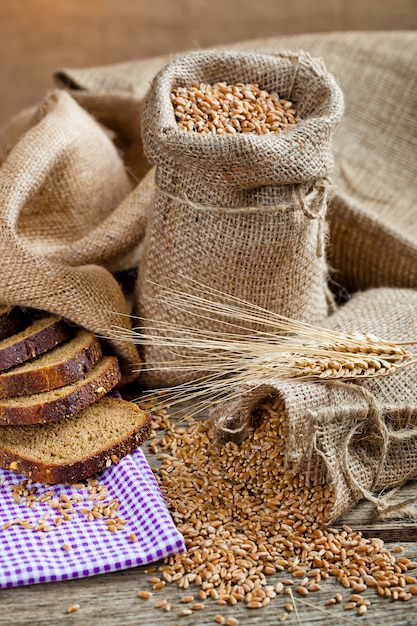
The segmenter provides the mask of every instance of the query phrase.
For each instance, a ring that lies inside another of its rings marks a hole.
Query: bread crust
[[[39,397],[43,394],[33,394],[33,396],[24,396],[19,399],[25,403],[18,404],[18,399],[12,398],[13,404],[8,403],[8,399],[0,401],[0,425],[20,425],[56,421],[62,418],[76,413],[105,395],[121,381],[121,374],[117,358],[113,356],[107,356],[102,358],[89,374],[76,383],[45,393],[48,397]],[[30,397],[30,403],[27,402]]]
[[[58,362],[42,365],[41,360],[37,369],[24,370],[18,366],[0,374],[0,399],[16,397],[40,393],[68,385],[80,379],[98,362],[102,355],[101,345],[95,334],[79,329],[73,338],[85,335],[85,343],[81,345],[79,351]],[[56,347],[47,353],[52,354]]]
[[[22,311],[19,307],[8,306],[0,307],[0,341],[23,330],[27,323]]]
[[[54,316],[50,316],[45,319],[45,324],[39,327],[39,321],[36,320],[24,330],[3,340],[3,345],[0,341],[0,371],[3,371],[34,358],[58,345],[70,337],[70,328],[60,317]],[[10,342],[10,337],[16,338],[14,342]]]
[[[151,430],[151,417],[149,413],[142,410],[131,402],[107,397],[102,400],[105,410],[117,412],[121,409],[126,410],[126,405],[130,405],[128,411],[135,411],[138,415],[138,423],[136,428],[120,440],[105,449],[97,450],[88,457],[65,464],[53,464],[43,463],[15,453],[11,450],[3,447],[0,437],[0,466],[11,471],[25,475],[34,481],[50,484],[65,483],[75,483],[94,475],[113,464],[143,444],[149,438]]]

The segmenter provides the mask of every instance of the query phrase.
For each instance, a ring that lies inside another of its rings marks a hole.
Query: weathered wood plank
[[[370,503],[362,500],[357,506],[340,520],[338,524],[347,524],[367,537],[379,537],[385,541],[417,541],[417,519],[409,518],[386,518],[378,517],[375,511],[375,507]],[[396,501],[399,501],[411,498],[417,499],[417,481],[411,481],[402,488],[396,496]]]
[[[76,581],[50,583],[0,591],[0,626],[71,626],[78,623],[84,626],[128,626],[132,625],[155,626],[183,624],[189,626],[215,625],[214,618],[217,614],[238,619],[240,626],[276,626],[289,596],[280,595],[273,599],[268,606],[260,610],[251,610],[241,605],[221,607],[213,601],[206,601],[203,611],[195,611],[192,616],[179,618],[178,613],[185,605],[180,602],[183,593],[173,585],[168,585],[162,590],[155,592],[148,601],[138,597],[138,591],[152,588],[145,566],[112,574],[108,574]],[[373,603],[366,616],[358,617],[354,611],[345,611],[342,605],[326,606],[325,601],[339,591],[347,601],[349,594],[334,578],[322,583],[322,590],[303,599],[294,594],[298,617],[293,611],[284,624],[294,625],[317,626],[325,622],[328,626],[341,626],[345,624],[397,626],[410,626],[417,623],[417,598],[407,602],[393,602],[379,597],[374,590],[369,590],[362,595]],[[417,544],[408,542],[405,546],[404,554],[413,560],[417,559]],[[173,608],[169,613],[154,607],[162,598],[171,602]],[[74,604],[80,605],[76,613],[68,614],[67,609]],[[278,580],[278,576],[273,576],[270,581]]]

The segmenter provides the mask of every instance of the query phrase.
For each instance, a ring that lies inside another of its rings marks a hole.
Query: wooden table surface
[[[269,605],[259,610],[251,610],[242,605],[221,607],[213,601],[205,601],[205,609],[187,617],[179,617],[178,613],[185,606],[179,602],[184,592],[169,584],[162,591],[154,591],[152,597],[146,600],[138,597],[138,592],[152,588],[147,571],[148,565],[119,572],[78,580],[41,584],[0,591],[0,626],[7,626],[77,626],[119,626],[138,625],[143,626],[181,624],[192,626],[215,625],[214,617],[219,614],[238,618],[240,626],[276,626],[288,597],[280,595],[273,599]],[[380,598],[373,589],[369,589],[361,595],[373,602],[366,617],[358,617],[354,611],[345,611],[342,605],[325,606],[325,601],[339,591],[347,599],[349,595],[334,578],[322,582],[322,590],[318,593],[310,594],[307,599],[294,597],[297,614],[291,613],[284,624],[293,625],[315,625],[340,626],[351,624],[374,626],[409,626],[417,624],[417,597],[408,602],[392,601]],[[409,521],[409,527],[403,534],[399,530],[399,526],[394,524],[377,524],[372,536],[385,536],[387,548],[397,545],[397,541],[389,541],[389,535],[416,537],[416,524]],[[368,507],[360,505],[353,514],[344,519],[354,526],[356,518],[358,527],[366,523]],[[400,541],[404,549],[403,555],[417,561],[417,543],[413,541]],[[155,606],[163,598],[171,603],[172,609],[168,614]],[[79,604],[79,609],[73,613],[68,613],[68,608]],[[271,581],[278,580],[278,576],[271,576]]]
[[[251,610],[241,606],[220,607],[214,602],[206,601],[204,610],[187,617],[178,617],[178,611],[185,607],[179,601],[183,594],[173,586],[166,587],[146,601],[137,596],[138,591],[151,588],[144,566],[112,574],[65,582],[43,584],[0,591],[0,624],[10,626],[79,626],[130,626],[176,625],[193,626],[215,625],[214,617],[218,614],[237,618],[240,626],[277,626],[288,596],[277,596],[267,607],[257,610]],[[325,606],[325,600],[342,589],[335,579],[329,579],[322,587],[320,594],[310,594],[307,605],[304,599],[296,598],[297,615],[292,612],[284,625],[338,626],[353,624],[371,626],[411,626],[417,624],[417,597],[409,602],[383,600],[370,590],[362,595],[373,603],[365,617],[357,617],[355,612],[343,610],[343,605]],[[415,543],[405,543],[404,555],[417,559],[417,547]],[[154,607],[162,597],[172,603],[172,610],[168,613]],[[75,604],[80,605],[76,613],[68,613],[67,608]]]
[[[10,589],[0,590],[0,626],[97,626],[127,626],[178,625],[194,626],[215,625],[215,615],[237,618],[240,626],[275,626],[281,623],[279,619],[283,612],[283,607],[291,598],[282,594],[276,597],[264,608],[255,610],[247,608],[242,602],[232,606],[219,606],[212,600],[204,601],[204,609],[186,617],[177,615],[185,606],[180,601],[185,592],[173,585],[166,585],[162,590],[153,591],[149,578],[153,575],[148,570],[151,565],[126,570],[77,580],[33,585]],[[296,609],[285,621],[286,626],[311,625],[341,626],[351,624],[371,626],[406,626],[417,625],[417,596],[410,601],[394,601],[378,596],[374,589],[369,589],[360,595],[370,600],[372,604],[366,616],[358,617],[355,611],[344,610],[343,604],[326,606],[325,601],[340,592],[346,602],[352,592],[343,588],[334,577],[321,582],[321,591],[304,598],[294,594],[293,599]],[[381,537],[389,549],[400,544],[404,549],[402,555],[417,562],[417,520],[376,520],[371,504],[362,502],[335,526],[346,524],[370,537]],[[408,497],[416,494],[417,481],[408,483],[401,494]],[[161,599],[171,602],[172,609],[169,613],[155,606]],[[146,443],[143,449],[152,467],[157,463]],[[145,590],[152,590],[152,597],[148,599],[139,598],[138,593]],[[285,572],[268,577],[272,584],[285,577]],[[78,604],[78,610],[70,613],[68,609]],[[193,593],[191,586],[187,593]]]

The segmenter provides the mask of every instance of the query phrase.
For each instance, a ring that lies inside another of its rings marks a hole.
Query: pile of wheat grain
[[[339,530],[324,526],[332,507],[333,493],[329,486],[321,484],[311,485],[303,477],[287,470],[284,465],[287,419],[279,400],[270,400],[257,410],[255,425],[251,436],[240,444],[229,442],[220,449],[216,447],[210,421],[188,419],[189,426],[176,426],[162,410],[154,418],[154,436],[150,441],[152,452],[160,452],[161,466],[154,471],[173,518],[185,538],[187,552],[169,558],[158,568],[161,575],[150,578],[156,590],[168,583],[174,583],[185,591],[184,602],[189,603],[181,616],[200,609],[207,598],[221,605],[233,605],[243,601],[248,608],[258,609],[265,606],[279,594],[283,595],[281,619],[285,619],[294,604],[293,599],[297,597],[302,601],[309,593],[321,591],[321,581],[334,576],[349,593],[344,605],[347,610],[356,609],[358,615],[365,615],[371,602],[361,594],[372,586],[379,595],[395,600],[410,600],[417,592],[416,579],[407,572],[417,567],[405,557],[392,554],[385,548],[382,540],[365,538],[346,526]],[[327,604],[342,602],[342,594],[336,594]],[[163,600],[157,604],[166,611],[171,605]],[[280,576],[270,583],[268,577],[281,572]],[[158,430],[165,430],[163,438],[158,440]],[[218,623],[226,623],[220,614]]]
[[[181,130],[203,133],[224,134],[248,133],[267,134],[273,132],[278,133],[290,126],[300,121],[292,102],[260,88],[258,84],[245,84],[239,83],[231,85],[224,82],[219,82],[214,84],[200,83],[187,87],[177,87],[172,90],[171,98],[177,122]]]

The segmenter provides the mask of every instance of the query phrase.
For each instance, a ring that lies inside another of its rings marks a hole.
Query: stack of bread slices
[[[25,475],[33,480],[51,484],[77,482],[102,470],[132,451],[144,442],[150,431],[150,417],[133,403],[106,395],[119,384],[121,377],[117,357],[103,354],[103,346],[97,337],[87,330],[69,325],[60,317],[36,311],[24,311],[18,307],[0,307],[0,467]]]

